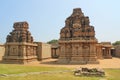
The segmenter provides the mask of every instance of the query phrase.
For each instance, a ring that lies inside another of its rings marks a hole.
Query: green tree
[[[56,39],[54,39],[49,41],[46,43],[51,44],[58,43],[58,40]]]
[[[115,45],[113,46],[120,45],[120,41],[117,41],[111,44]]]

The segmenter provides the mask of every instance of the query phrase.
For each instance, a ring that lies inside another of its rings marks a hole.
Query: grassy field
[[[17,74],[21,73],[34,72],[47,71],[52,71],[65,70],[71,70],[69,68],[57,67],[47,67],[43,66],[45,67],[37,66],[26,66],[22,65],[10,64],[0,64],[0,74]]]
[[[57,73],[41,74],[29,74],[25,76],[14,76],[0,77],[0,80],[120,80],[120,74],[119,76],[120,72],[120,69],[104,69],[106,73],[106,76],[104,77],[81,77],[77,76],[77,77],[73,75],[73,72],[69,72]],[[16,74],[26,73],[29,72],[27,73],[32,72],[36,72],[51,71],[58,71],[62,70],[60,71],[65,70],[72,70],[74,69],[59,67],[49,67],[33,66],[29,66],[19,65],[11,64],[13,65],[7,64],[0,64],[0,74],[9,74],[7,75]]]

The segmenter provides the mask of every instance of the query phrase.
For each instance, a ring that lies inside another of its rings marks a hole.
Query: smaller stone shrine
[[[3,62],[10,63],[27,63],[32,61],[36,61],[37,59],[36,50],[37,52],[36,48],[37,50],[37,44],[34,44],[33,41],[33,37],[32,37],[30,32],[28,31],[29,27],[29,24],[26,22],[15,22],[13,26],[14,30],[11,32],[10,33],[7,37],[5,45],[5,53],[3,57]]]

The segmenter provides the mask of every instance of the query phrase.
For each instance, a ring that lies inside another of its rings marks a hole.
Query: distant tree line
[[[57,39],[53,39],[47,42],[49,44],[54,44],[58,43],[58,40]]]
[[[58,40],[57,39],[53,39],[47,42],[49,44],[54,44],[58,43]],[[117,42],[112,43],[113,46],[120,45],[120,41],[115,41]]]
[[[115,41],[117,42],[112,43],[112,45],[117,46],[115,45],[120,45],[120,41]]]

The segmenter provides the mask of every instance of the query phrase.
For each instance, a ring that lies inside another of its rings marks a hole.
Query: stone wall
[[[103,44],[100,43],[96,44],[96,53],[98,54],[96,54],[98,59],[103,59],[102,49],[102,45]]]
[[[115,55],[116,57],[120,57],[120,45],[116,45],[118,46],[115,46]]]
[[[41,49],[42,53],[42,59],[51,58],[51,45],[44,43],[42,43],[42,51]]]
[[[37,56],[39,61],[44,59],[51,58],[51,45],[49,44],[44,43],[40,42],[34,42],[38,45],[37,48]]]
[[[0,44],[0,60],[2,60],[2,56],[3,56],[5,52],[5,48],[3,44]]]

